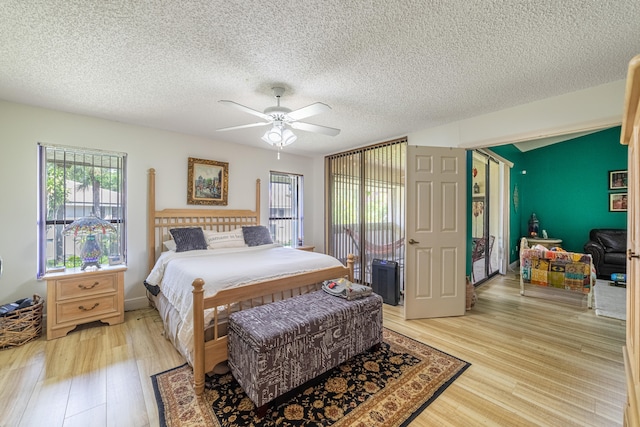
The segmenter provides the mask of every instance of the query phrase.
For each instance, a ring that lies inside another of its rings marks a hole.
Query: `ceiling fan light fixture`
[[[274,125],[271,129],[267,130],[261,139],[271,145],[279,144],[282,140],[282,132],[280,128]]]
[[[282,140],[280,144],[281,147],[291,144],[297,140],[297,136],[289,129],[285,129],[282,133]]]
[[[291,144],[297,140],[297,136],[289,129],[280,123],[274,123],[271,129],[267,130],[261,139],[268,144],[282,148],[286,146]]]

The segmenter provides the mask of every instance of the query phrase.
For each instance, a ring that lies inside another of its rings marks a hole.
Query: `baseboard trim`
[[[149,301],[147,297],[140,297],[136,298],[125,300],[125,311],[130,311],[139,309],[148,308],[149,306]]]

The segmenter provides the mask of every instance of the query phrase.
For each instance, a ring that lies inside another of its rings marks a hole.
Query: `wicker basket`
[[[34,304],[30,306],[11,312],[4,316],[0,317],[0,349],[8,348],[18,346],[40,337],[42,330],[43,309],[44,301],[37,293],[33,298]]]

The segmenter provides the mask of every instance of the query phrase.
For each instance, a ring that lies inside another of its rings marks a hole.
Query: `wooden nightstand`
[[[296,249],[306,251],[314,251],[315,247],[316,246],[312,246],[304,245],[303,246],[299,246],[295,247]]]
[[[63,272],[47,274],[43,277],[47,282],[47,340],[62,337],[79,325],[99,320],[110,325],[124,322],[124,272],[128,268],[122,264],[118,266],[105,266],[96,271],[83,272],[79,269],[68,269]]]

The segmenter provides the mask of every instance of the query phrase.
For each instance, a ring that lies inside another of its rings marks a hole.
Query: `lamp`
[[[528,222],[528,228],[529,236],[532,237],[536,237],[538,236],[539,226],[539,221],[537,218],[535,213],[532,213],[532,214]]]
[[[102,252],[99,242],[96,239],[96,234],[108,234],[117,233],[116,228],[109,222],[97,217],[92,213],[91,215],[77,219],[63,229],[62,235],[85,236],[85,241],[80,253],[82,261],[81,270],[85,270],[86,267],[93,266],[100,268],[99,262]]]
[[[282,148],[293,143],[298,137],[289,129],[285,127],[282,121],[275,121],[271,129],[267,130],[261,139],[268,144]]]

